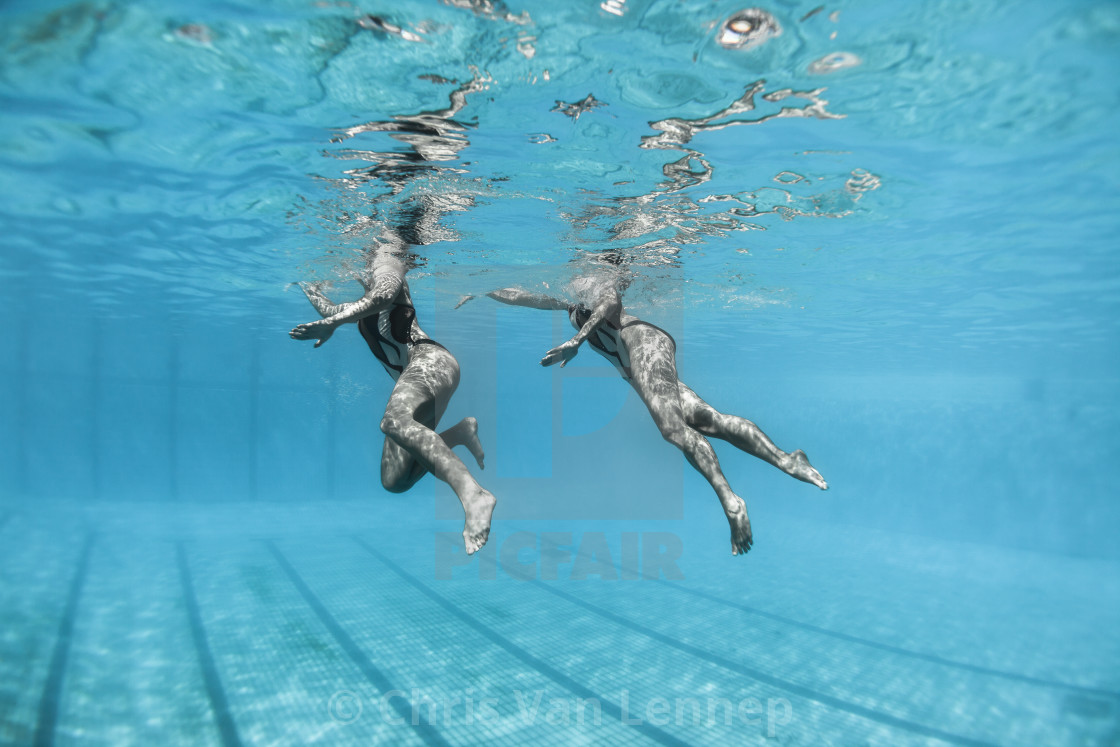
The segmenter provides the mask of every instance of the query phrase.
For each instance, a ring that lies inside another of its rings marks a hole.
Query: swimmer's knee
[[[386,412],[380,423],[380,429],[383,434],[390,435],[401,432],[404,425],[404,420],[399,414]]]
[[[406,492],[410,486],[401,478],[392,479],[388,474],[382,473],[381,478],[382,487],[388,492],[398,494]]]
[[[686,438],[686,428],[683,424],[675,423],[673,424],[664,424],[660,425],[660,431],[664,440],[680,449],[685,444]]]
[[[690,425],[695,428],[701,430],[712,428],[716,424],[717,416],[715,412],[707,408],[700,407],[694,409],[689,415],[688,420]]]
[[[404,493],[410,490],[428,471],[415,460],[407,457],[403,460],[383,463],[380,477],[382,486],[387,492],[398,494]]]

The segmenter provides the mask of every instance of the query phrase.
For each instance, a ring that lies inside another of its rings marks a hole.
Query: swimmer
[[[418,324],[405,275],[409,264],[408,246],[394,233],[388,231],[357,277],[367,291],[359,301],[333,304],[322,292],[317,284],[299,284],[323,319],[294,327],[289,336],[297,340],[314,340],[317,349],[343,324],[356,323],[363,338],[395,383],[379,427],[386,437],[381,460],[381,482],[385,489],[397,494],[408,490],[428,471],[450,486],[461,502],[465,513],[464,541],[467,554],[474,554],[486,544],[496,499],[481,487],[452,449],[457,446],[466,446],[482,470],[484,455],[477,433],[477,421],[470,416],[440,433],[434,431],[460,381],[459,363],[448,350],[425,334]]]
[[[730,489],[708,437],[717,438],[769,463],[793,477],[826,490],[828,485],[801,450],[788,453],[780,450],[758,426],[744,418],[719,412],[678,379],[675,360],[676,346],[672,336],[660,328],[623,311],[620,289],[625,283],[610,275],[578,278],[571,289],[588,303],[571,305],[563,300],[517,288],[507,288],[487,293],[489,297],[506,304],[539,309],[565,311],[577,332],[571,339],[547,352],[541,361],[542,366],[566,365],[576,354],[586,340],[596,352],[608,359],[642,399],[664,439],[682,451],[690,464],[706,478],[716,492],[731,528],[732,555],[746,554],[754,541],[745,502]]]

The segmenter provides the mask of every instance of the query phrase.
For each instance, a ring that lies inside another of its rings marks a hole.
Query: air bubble
[[[738,12],[731,16],[723,25],[718,35],[717,40],[720,45],[729,49],[748,49],[761,45],[773,37],[780,35],[782,30],[775,17],[760,8],[750,8]]]
[[[851,53],[845,52],[833,52],[822,57],[810,64],[807,71],[812,74],[827,74],[860,65],[862,61],[859,57]]]

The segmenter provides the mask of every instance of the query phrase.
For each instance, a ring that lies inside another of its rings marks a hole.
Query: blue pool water
[[[1110,745],[1120,743],[1119,338],[1120,151],[1113,122],[1120,100],[1120,5],[1108,2],[773,2],[762,7],[777,26],[734,18],[744,6],[720,0],[310,2],[12,2],[0,8],[0,298],[6,350],[0,363],[0,744],[461,744]],[[379,485],[380,419],[392,383],[351,328],[316,350],[286,332],[316,316],[294,282],[326,281],[339,301],[362,293],[350,276],[374,236],[416,205],[433,206],[409,281],[421,323],[460,360],[463,379],[443,422],[477,416],[487,468],[474,474],[499,500],[489,544],[472,559],[460,550],[462,514],[450,488],[429,476],[400,496]],[[731,557],[720,505],[608,363],[585,349],[567,368],[541,369],[539,357],[572,334],[564,315],[459,299],[509,285],[557,293],[610,256],[631,275],[626,308],[673,333],[681,378],[719,409],[753,419],[785,450],[804,449],[831,485],[824,493],[718,442],[724,474],[749,506],[756,546],[745,558]]]

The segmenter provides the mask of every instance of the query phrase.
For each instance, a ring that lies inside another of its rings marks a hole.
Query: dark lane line
[[[608,714],[621,723],[625,715],[620,706],[601,696],[530,653],[481,622],[444,597],[438,594],[360,538],[351,537],[356,543],[412,586],[437,604],[444,610],[523,663],[564,688],[586,700],[593,699],[598,702],[603,713]],[[688,743],[644,721],[631,727],[659,744],[688,747]]]
[[[181,583],[191,631],[205,686],[222,743],[226,747],[239,747],[241,743],[210,648],[199,610],[184,546],[181,542],[177,544],[177,559]]]
[[[1120,699],[1120,692],[1079,685],[996,669],[945,658],[821,627],[731,601],[709,593],[689,588],[661,579],[655,579],[661,584],[681,592],[754,615],[830,637],[921,660],[940,665],[980,674],[1041,686],[1078,692],[1085,694]]]
[[[299,575],[272,540],[265,540],[264,543],[307,604],[315,613],[339,645],[370,682],[383,695],[396,691],[400,692],[387,677],[362,651],[355,641],[350,637]],[[426,744],[433,745],[450,745],[430,723],[425,723],[423,719],[413,719],[413,705],[402,694],[389,700],[397,714],[415,729]]]
[[[74,623],[88,569],[89,561],[96,536],[91,533],[86,536],[70,586],[40,703],[33,744],[37,747],[46,747],[54,743],[63,682],[67,667],[73,635]]]
[[[972,747],[995,747],[992,743],[944,731],[859,705],[762,672],[678,640],[573,596],[535,579],[531,581],[535,586],[601,617],[661,643],[728,670],[811,701],[885,725],[925,737]]]

